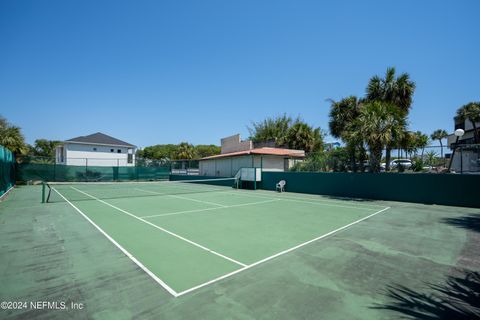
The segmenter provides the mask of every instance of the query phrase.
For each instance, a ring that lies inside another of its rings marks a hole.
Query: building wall
[[[279,172],[287,170],[293,165],[294,161],[289,159],[285,159],[283,156],[257,155],[248,155],[244,156],[230,157],[204,160],[200,160],[199,167],[199,174],[203,176],[232,177],[237,173],[240,168],[247,167],[262,167],[264,171],[268,171]]]
[[[113,146],[90,145],[86,144],[75,144],[67,143],[63,145],[64,149],[63,163],[61,161],[60,153],[61,147],[57,148],[57,163],[62,164],[80,166],[135,166],[135,153],[133,148]],[[131,163],[128,163],[128,155],[130,151],[132,154],[132,159]]]
[[[263,171],[283,171],[288,170],[288,165],[286,168],[285,164],[286,160],[284,157],[274,156],[262,156],[262,165]],[[260,157],[258,157],[258,160],[260,160]]]
[[[200,172],[199,174],[203,176],[233,177],[241,167],[252,167],[252,156],[248,155],[247,156],[231,157],[214,159],[204,160],[200,160],[199,166]]]
[[[239,134],[224,138],[221,139],[221,152],[222,154],[234,152],[250,150],[254,147],[252,141],[248,140],[244,141],[241,141],[241,138]]]

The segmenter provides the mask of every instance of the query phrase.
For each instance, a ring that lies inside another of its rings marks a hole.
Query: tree
[[[24,138],[20,128],[16,126],[11,125],[4,117],[0,116],[0,144],[8,149],[16,156],[25,154],[29,151],[24,141]]]
[[[330,133],[336,138],[340,138],[346,143],[352,169],[355,173],[357,170],[357,161],[356,156],[357,150],[363,149],[363,137],[354,133],[358,132],[354,126],[355,119],[359,116],[362,100],[354,96],[350,96],[339,101],[329,100],[331,104],[329,125]]]
[[[373,101],[365,104],[360,110],[359,117],[348,126],[353,126],[353,129],[347,128],[349,134],[359,135],[363,136],[370,152],[370,167],[372,172],[379,172],[383,148],[390,144],[393,139],[402,137],[405,130],[406,123],[405,119],[396,106],[380,101]]]
[[[55,155],[55,149],[57,145],[61,143],[61,141],[57,141],[44,139],[38,139],[34,141],[36,142],[32,148],[32,151],[33,155],[37,156],[46,157],[54,157]]]
[[[195,150],[193,146],[187,142],[182,142],[178,145],[177,149],[173,155],[173,159],[177,160],[190,159],[194,159],[195,157]]]
[[[380,78],[378,75],[371,78],[367,87],[367,94],[366,99],[369,101],[380,101],[390,103],[397,107],[406,115],[408,113],[412,103],[414,93],[416,86],[414,82],[410,80],[410,77],[408,73],[403,73],[396,77],[395,76],[396,71],[394,67],[391,67],[386,70],[385,78]]]
[[[286,138],[289,128],[294,124],[299,122],[299,119],[294,120],[289,116],[285,114],[272,118],[266,118],[265,120],[258,122],[252,122],[252,128],[248,127],[250,134],[250,139],[254,142],[262,142],[267,141],[274,140],[277,146],[286,146],[287,144]]]
[[[474,139],[475,143],[479,143],[479,139],[476,124],[478,122],[480,122],[480,102],[471,102],[467,104],[458,109],[456,117],[457,117],[463,121],[469,120],[472,123],[474,131]]]
[[[219,146],[213,145],[196,145],[195,148],[195,153],[197,157],[201,158],[219,154],[221,153],[221,149]]]
[[[441,150],[441,157],[443,160],[443,147],[442,140],[446,138],[448,135],[447,131],[446,131],[442,129],[437,129],[430,136],[432,140],[438,140],[440,144]]]
[[[139,154],[139,158],[140,157],[151,159],[157,159],[168,160],[172,159],[174,155],[177,150],[178,146],[173,144],[166,144],[162,145],[157,145],[145,147]]]
[[[400,113],[406,120],[413,100],[413,95],[416,87],[415,83],[411,81],[408,73],[403,73],[396,77],[395,72],[395,68],[392,67],[387,69],[384,79],[377,76],[372,77],[368,83],[366,99],[368,101],[381,101],[392,105],[399,109]],[[386,147],[386,169],[388,172],[391,155],[391,149],[398,143],[398,139],[390,139],[389,143]]]
[[[426,161],[428,165],[433,166],[436,164],[437,156],[436,152],[432,150],[433,151],[430,151],[426,152],[425,157],[426,155]]]
[[[181,159],[186,159],[201,158],[213,155],[220,154],[221,150],[220,146],[212,145],[200,145],[194,146],[186,142],[182,142],[182,143],[178,145],[172,144],[165,144],[149,146],[137,152],[137,157],[141,158],[152,159],[164,160]],[[185,152],[191,158],[179,158],[179,155]],[[190,147],[186,147],[187,144]]]
[[[308,152],[320,150],[323,148],[323,135],[321,129],[312,127],[299,118],[293,119],[285,114],[272,118],[268,118],[260,122],[253,122],[252,124],[253,128],[248,128],[250,135],[250,139],[255,142],[275,141],[275,145],[278,147],[284,147],[304,150]]]
[[[289,148],[294,149],[303,150],[308,153],[308,152],[319,151],[323,148],[323,137],[320,128],[313,129],[310,125],[303,122],[298,122],[291,126],[288,130],[285,138]]]
[[[423,132],[417,131],[415,133],[415,140],[416,147],[421,149],[421,158],[423,162],[424,151],[427,146],[429,142],[429,138],[428,135],[421,133]]]

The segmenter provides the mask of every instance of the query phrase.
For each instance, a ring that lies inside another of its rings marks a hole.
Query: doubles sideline
[[[100,227],[96,224],[78,208],[73,204],[54,188],[52,189],[59,195],[71,206],[118,248],[129,258],[172,295],[175,297],[181,296],[193,291],[227,278],[261,264],[280,256],[286,254],[316,241],[323,239],[348,228],[391,208],[387,207],[373,213],[346,225],[329,232],[313,239],[307,241],[248,265],[242,263],[219,253],[167,230],[137,216],[96,197],[74,187],[71,188],[89,197],[132,217],[153,227],[209,252],[239,265],[243,267],[241,268],[229,273],[188,289],[180,292],[174,290],[152,272],[112,238]],[[221,208],[208,208],[212,210]],[[274,202],[274,199],[269,200]]]

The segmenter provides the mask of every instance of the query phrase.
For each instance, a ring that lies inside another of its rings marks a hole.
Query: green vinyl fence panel
[[[170,171],[170,166],[158,167],[126,166],[80,166],[62,165],[50,163],[41,163],[25,162],[18,164],[17,177],[17,181],[53,181],[64,182],[87,181],[98,181],[105,182],[112,181],[157,180],[168,179]]]
[[[12,152],[6,148],[0,145],[0,197],[4,195],[10,188],[14,186],[15,182],[15,158]]]
[[[333,172],[329,173],[319,172],[263,172],[261,188],[268,190],[275,190],[275,185],[281,180],[286,180],[286,192],[293,192],[342,197],[410,202],[419,203],[474,207],[480,207],[480,175],[454,174],[431,174],[421,173],[417,174],[405,173],[349,173]]]

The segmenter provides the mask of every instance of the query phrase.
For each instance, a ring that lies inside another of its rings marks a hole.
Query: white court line
[[[211,280],[202,284],[196,286],[178,293],[177,296],[178,297],[211,284],[229,277],[246,270],[256,266],[270,260],[300,248],[311,243],[327,237],[331,235],[341,231],[376,215],[391,208],[387,207],[367,216],[337,229],[316,238],[310,240],[288,249],[258,261],[254,263],[232,272]]]
[[[269,196],[265,194],[265,196],[250,194],[250,191],[240,194],[235,192],[228,192],[228,194],[239,195],[253,197],[267,199],[275,199],[287,201],[306,203],[318,205],[322,206],[339,207],[359,210],[374,210],[377,208],[369,207],[371,208],[363,207],[358,207],[341,205],[333,204],[317,201],[307,201],[299,199],[290,198],[284,197],[275,197]]]
[[[175,198],[177,198],[192,201],[206,204],[215,205],[221,207],[227,207],[227,206],[220,204],[212,202],[195,199],[182,196],[174,195],[166,193],[156,192],[154,191],[146,190],[139,188],[135,188],[135,190],[136,190],[153,194],[159,195],[163,195]]]
[[[0,200],[2,200],[3,197],[6,197],[9,192],[13,189],[14,189],[15,185],[14,185],[10,187],[4,194],[0,196]]]
[[[96,200],[117,210],[130,216],[151,226],[184,241],[204,250],[225,259],[237,264],[245,267],[246,265],[236,260],[221,254],[215,251],[201,245],[195,242],[185,238],[168,230],[154,224],[135,215],[127,211],[113,205],[107,202],[89,194],[76,188],[72,186],[69,187],[91,198]]]
[[[164,282],[139,261],[130,253],[112,238],[100,227],[96,224],[78,208],[67,199],[58,191],[54,188],[51,188],[71,206],[79,213],[101,233],[119,249],[130,259],[139,267],[149,275],[153,279],[172,295],[176,297],[178,295],[177,292],[170,287]]]
[[[280,199],[272,199],[270,200],[262,201],[250,203],[231,205],[223,207],[208,208],[202,209],[197,209],[181,211],[167,213],[154,215],[146,216],[141,216],[141,218],[150,218],[166,216],[181,214],[190,213],[200,212],[207,211],[223,209],[228,208],[238,207],[268,203],[278,201],[280,201]]]

